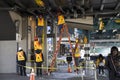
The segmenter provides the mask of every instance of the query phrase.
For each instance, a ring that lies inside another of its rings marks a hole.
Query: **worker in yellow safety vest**
[[[35,36],[34,43],[34,50],[41,49],[42,49],[42,46],[38,40],[37,36],[36,38]]]
[[[36,31],[36,35],[41,36],[43,31],[44,23],[44,19],[42,15],[40,15],[39,17],[38,15],[37,22],[37,26]]]
[[[84,41],[83,39],[84,44],[87,44],[88,43],[88,39],[87,36],[84,36]]]
[[[103,30],[104,28],[104,23],[102,19],[103,18],[99,18],[100,21],[99,26],[99,30]]]
[[[57,18],[58,20],[57,25],[58,23],[59,32],[61,32],[63,28],[63,24],[65,24],[65,20],[64,17],[61,12],[58,12],[57,16],[58,14],[58,18]]]
[[[22,76],[26,76],[26,70],[25,65],[26,67],[26,62],[27,58],[25,53],[21,47],[19,47],[19,49],[16,55],[17,63],[18,68],[18,72],[21,72],[19,74]]]
[[[36,68],[37,74],[36,72],[37,76],[42,76],[42,64],[44,60],[43,53],[42,55],[42,50],[38,49],[34,52],[36,52],[35,55],[35,59],[37,70]]]
[[[78,71],[79,64],[80,58],[80,51],[79,47],[77,47],[74,53],[74,57],[76,69]]]

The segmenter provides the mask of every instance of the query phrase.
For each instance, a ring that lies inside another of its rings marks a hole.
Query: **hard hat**
[[[22,50],[22,48],[20,46],[18,50]]]
[[[72,52],[72,49],[70,49],[69,52]]]
[[[99,18],[99,20],[102,20],[102,18]]]

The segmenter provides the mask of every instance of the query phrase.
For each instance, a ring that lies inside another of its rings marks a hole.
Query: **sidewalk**
[[[37,76],[36,75],[35,80],[81,80],[79,77],[78,79],[76,78],[73,79],[73,77],[68,77],[71,75],[62,73],[61,74],[57,73],[58,74],[53,73],[55,74],[49,75],[51,76],[43,75],[43,77],[39,77]],[[29,77],[27,76],[21,76],[14,74],[0,74],[0,80],[29,80]],[[63,76],[64,74],[64,78]]]
[[[44,75],[41,77],[36,76],[35,80],[82,80],[81,75],[82,74],[76,74],[75,72],[71,73],[67,73],[63,72],[65,73],[59,72],[53,72],[52,74],[48,76],[49,75]],[[0,74],[0,80],[29,80],[29,77],[27,76],[22,76],[14,74]],[[91,77],[84,77],[83,80],[95,80],[93,76]],[[108,78],[103,76],[104,77],[99,76],[98,79],[99,80],[108,80]]]
[[[36,75],[35,80],[95,80],[94,77],[94,75],[87,77],[89,75],[87,75],[82,78],[82,74],[81,76],[82,73],[77,74],[77,73],[73,71],[72,73],[68,73],[67,70],[67,66],[65,65],[61,66],[59,66],[59,69],[55,72],[53,72],[49,75],[44,75],[41,77],[37,76]],[[29,80],[29,77],[27,76],[21,76],[14,73],[12,74],[6,74],[2,73],[4,74],[0,74],[0,80]],[[100,76],[96,77],[99,78],[96,80],[108,80],[108,77],[106,76]]]

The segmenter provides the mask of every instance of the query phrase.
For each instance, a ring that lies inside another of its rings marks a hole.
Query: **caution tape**
[[[29,60],[26,62],[34,62],[36,60]]]
[[[59,61],[67,62],[67,60],[59,59],[56,60]],[[88,62],[88,64],[96,64],[93,62]],[[82,63],[86,63],[84,60],[83,62],[79,62]],[[71,60],[71,62],[72,62],[72,61]]]
[[[57,60],[57,61],[61,61],[66,62],[66,60],[58,59]]]
[[[24,67],[28,69],[36,68],[47,69],[52,69],[55,70],[59,68],[52,67],[54,68],[48,67],[37,67],[25,66],[18,64],[16,65]],[[82,68],[87,69],[85,68],[89,69],[87,68],[92,69],[96,69],[96,65],[95,67],[94,62],[88,62],[88,64],[93,64],[93,67],[86,66],[82,66],[76,67],[74,66],[75,69],[84,69]],[[56,60],[59,61],[68,62],[66,60],[58,59]],[[29,60],[26,62],[34,62],[36,60]],[[84,64],[87,62],[85,61],[79,63]]]
[[[96,69],[96,67],[85,67],[82,66],[78,67],[75,68],[79,69]]]
[[[48,69],[57,70],[59,68],[52,67],[54,68],[48,67],[37,67],[25,66],[17,64],[19,66],[26,67],[24,68],[30,69],[34,68],[35,69],[39,68],[40,69]],[[96,67],[85,67],[82,66],[78,67],[73,67],[76,69],[96,69]]]
[[[32,69],[34,67],[25,66],[18,64],[16,65],[24,67],[28,69]]]
[[[68,60],[58,59],[56,60],[59,61],[66,61]],[[89,62],[89,64],[94,64],[94,62]],[[82,63],[87,63],[85,62],[79,62]],[[71,62],[72,62],[72,61],[71,60]]]
[[[46,67],[37,67],[25,66],[18,64],[16,65],[24,67],[28,69],[30,69],[34,68],[35,69],[37,68],[42,69],[52,69],[56,70],[57,68],[52,67],[54,68]]]

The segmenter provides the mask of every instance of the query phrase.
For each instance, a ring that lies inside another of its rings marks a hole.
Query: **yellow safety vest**
[[[100,21],[99,30],[103,30],[104,26],[104,25],[103,21]]]
[[[36,62],[41,62],[42,60],[42,54],[40,53],[41,54],[36,54]]]
[[[77,48],[74,56],[76,57],[80,57],[80,53],[78,48]]]
[[[34,41],[34,50],[41,49],[42,49],[42,47],[38,41]]]
[[[99,65],[100,61],[98,58],[96,61],[96,67],[100,66]],[[104,58],[102,62],[105,64],[105,60]]]
[[[80,57],[80,53],[75,53],[75,57]]]
[[[65,16],[61,15],[59,16],[58,17],[58,25],[64,24],[65,22],[64,17]]]
[[[23,54],[23,51],[19,51],[21,52],[17,52],[18,57],[18,61],[22,61],[26,59],[25,58]]]
[[[44,6],[44,2],[41,0],[35,0],[35,2],[36,2],[38,6]]]
[[[44,18],[38,18],[38,26],[44,26]]]
[[[84,44],[87,44],[88,42],[88,40],[86,36],[84,36]]]

